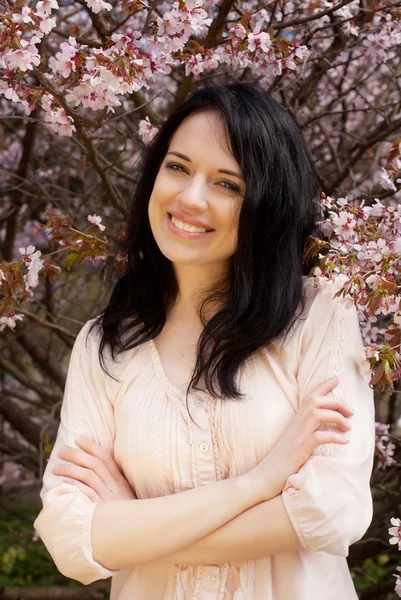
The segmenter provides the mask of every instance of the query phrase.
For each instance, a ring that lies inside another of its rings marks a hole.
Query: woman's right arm
[[[112,576],[122,569],[153,560],[214,531],[257,502],[247,486],[241,486],[246,480],[232,479],[213,483],[178,494],[151,499],[92,502],[77,486],[63,482],[63,477],[52,472],[55,465],[64,463],[57,452],[67,445],[77,449],[76,437],[84,435],[92,439],[113,456],[114,425],[114,412],[112,400],[114,388],[100,367],[98,356],[98,332],[91,331],[86,344],[86,337],[91,321],[88,321],[78,334],[71,354],[61,412],[61,418],[56,440],[43,475],[43,484],[40,494],[44,506],[35,520],[34,526],[61,573],[86,585],[98,580]],[[116,569],[108,569],[105,565],[118,565]]]

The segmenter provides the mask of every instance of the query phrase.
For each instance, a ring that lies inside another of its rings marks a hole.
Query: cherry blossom
[[[67,78],[70,74],[76,70],[76,65],[74,60],[79,50],[79,48],[74,37],[70,36],[67,42],[60,43],[60,50],[55,57],[50,57],[49,62],[49,66],[53,73],[60,73],[63,77]],[[81,48],[85,48],[87,46],[81,46]]]
[[[37,287],[39,282],[39,273],[43,267],[44,261],[41,257],[41,253],[39,250],[35,251],[35,247],[31,245],[26,248],[19,248],[20,253],[28,270],[28,272],[24,277],[25,284],[27,292],[31,292],[32,289]]]
[[[103,0],[86,0],[86,2],[89,8],[96,14],[100,12],[101,10],[105,10],[109,11],[112,10],[113,6],[109,3],[108,3]]]
[[[24,72],[28,70],[32,70],[33,66],[39,66],[40,62],[40,57],[35,44],[41,40],[37,36],[33,36],[30,41],[23,39],[20,42],[21,48],[16,50],[6,50],[3,55],[2,59],[5,65],[9,69],[19,69]]]
[[[389,424],[376,423],[376,448],[379,454],[379,465],[384,469],[392,465],[395,461],[393,457],[395,446],[392,442],[389,441]]]
[[[146,119],[140,121],[139,124],[138,132],[142,139],[145,144],[148,144],[154,137],[158,133],[158,128],[153,126],[150,122],[148,117],[144,118]]]
[[[7,327],[11,329],[15,329],[16,324],[16,320],[21,320],[25,317],[24,316],[23,314],[11,314],[5,317],[0,317],[0,331],[4,330],[6,326]]]
[[[44,94],[42,97],[41,102],[45,117],[45,121],[53,131],[60,135],[66,136],[70,137],[76,129],[72,117],[66,114],[65,109],[62,107],[54,108],[54,99],[48,94]]]
[[[390,520],[393,527],[392,527],[388,529],[388,533],[392,536],[389,541],[389,543],[393,545],[398,544],[398,550],[400,550],[401,552],[401,520],[397,518],[391,518]]]
[[[31,14],[31,10],[28,6],[23,6],[21,10],[21,13],[14,13],[12,16],[12,21],[15,23],[35,23],[30,15]]]
[[[90,223],[96,226],[102,231],[106,230],[105,229],[105,226],[101,224],[102,218],[99,216],[93,215],[89,215],[87,218]]]
[[[395,190],[396,192],[397,188],[394,184],[394,182],[390,179],[390,175],[384,167],[381,168],[382,173],[381,175],[380,184],[386,189]]]
[[[35,10],[36,15],[40,17],[46,17],[51,13],[52,9],[58,10],[57,9],[59,8],[57,0],[39,0],[36,5]]]
[[[400,598],[401,596],[401,567],[399,566],[395,569],[400,572],[399,573],[393,574],[396,578],[395,592],[397,593]]]

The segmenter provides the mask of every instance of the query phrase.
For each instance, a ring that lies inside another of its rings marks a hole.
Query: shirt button
[[[207,582],[210,584],[211,584],[215,583],[216,579],[217,578],[213,575],[209,575],[207,578]]]
[[[202,443],[199,445],[199,449],[202,451],[200,452],[207,452],[209,449],[209,445],[206,443]]]

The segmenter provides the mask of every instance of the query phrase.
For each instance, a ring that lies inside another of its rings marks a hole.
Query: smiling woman
[[[183,266],[190,267],[199,287],[208,280],[208,272],[213,269],[216,278],[224,277],[228,259],[235,254],[239,213],[246,189],[245,182],[239,173],[240,169],[227,144],[224,125],[218,113],[210,111],[197,111],[185,119],[172,138],[169,149],[157,175],[148,206],[149,220],[153,235],[161,252],[173,263],[176,276],[180,281]],[[172,154],[180,160],[172,162]],[[188,280],[189,271],[187,267],[185,280]],[[235,184],[234,179],[243,182]],[[183,292],[181,284],[180,289],[181,297]]]
[[[299,129],[287,110],[255,84],[224,83],[200,87],[169,116],[139,161],[126,240],[127,269],[115,284],[105,310],[81,328],[72,352],[56,442],[45,471],[41,495],[44,507],[34,524],[61,572],[86,584],[112,576],[111,600],[193,600],[358,600],[346,560],[350,545],[363,536],[372,519],[372,499],[369,485],[375,447],[374,404],[368,376],[358,368],[363,346],[355,305],[335,295],[335,286],[315,287],[302,260],[307,236],[318,233],[320,209],[314,166]],[[83,444],[75,439],[82,434],[90,440]]]

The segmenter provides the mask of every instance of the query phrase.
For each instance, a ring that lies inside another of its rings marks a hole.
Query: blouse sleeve
[[[349,546],[363,537],[372,521],[373,505],[370,484],[375,448],[375,414],[373,389],[369,388],[370,370],[368,365],[363,366],[364,348],[355,303],[348,298],[334,297],[335,291],[334,286],[326,285],[315,294],[307,319],[303,325],[298,343],[299,367],[297,376],[300,402],[310,394],[315,387],[329,378],[336,376],[341,380],[332,393],[342,398],[354,409],[355,413],[349,420],[353,428],[345,434],[350,440],[348,444],[328,444],[318,446],[310,458],[296,473],[288,477],[282,493],[284,506],[303,547],[307,549],[346,557],[349,553]],[[322,424],[320,430],[336,429],[336,424]]]
[[[110,577],[119,571],[108,570],[94,560],[91,536],[92,519],[97,503],[93,502],[75,486],[63,482],[63,477],[52,473],[53,466],[67,462],[58,456],[58,452],[67,445],[76,448],[75,439],[81,435],[88,436],[111,453],[113,452],[114,426],[113,407],[108,397],[104,373],[101,369],[98,357],[96,339],[98,334],[91,331],[86,344],[86,338],[91,321],[88,321],[78,334],[71,353],[61,411],[61,418],[56,440],[44,472],[42,488],[40,494],[43,506],[41,511],[34,522],[34,526],[52,557],[58,569],[63,575],[87,585],[97,580]]]

